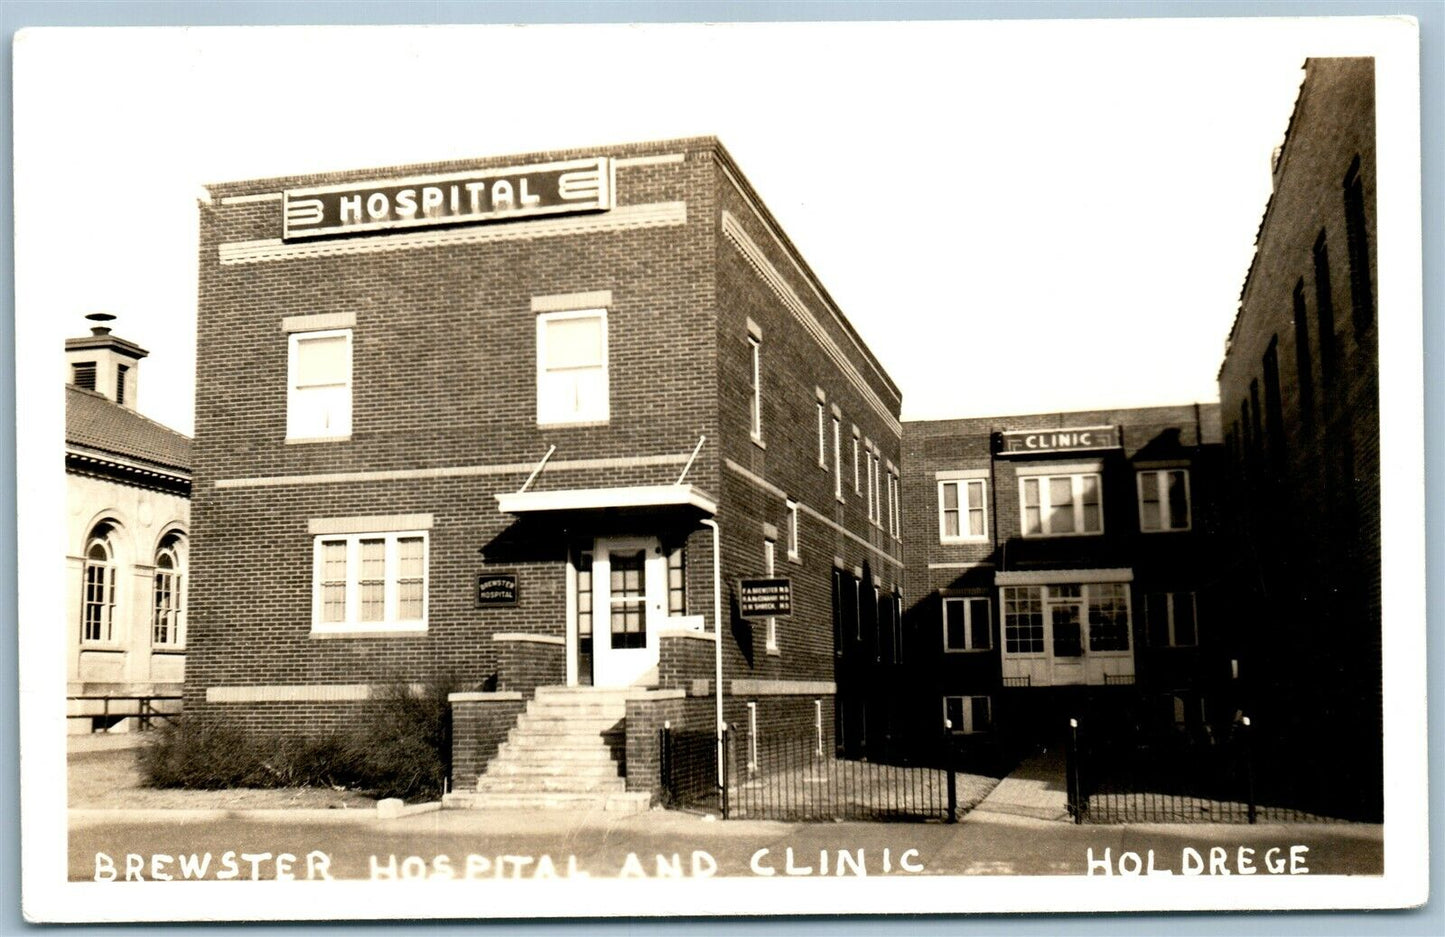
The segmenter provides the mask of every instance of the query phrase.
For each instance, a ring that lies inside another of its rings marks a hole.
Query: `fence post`
[[[1069,730],[1066,747],[1066,775],[1067,809],[1076,825],[1081,824],[1084,809],[1079,747],[1078,742],[1078,719],[1071,717],[1069,721]]]
[[[721,817],[725,820],[729,818],[730,755],[730,735],[728,727],[724,725],[719,735],[718,748],[721,782],[719,794],[719,802]]]
[[[1250,717],[1243,716],[1241,722],[1241,736],[1246,774],[1247,814],[1248,824],[1256,824],[1257,815],[1255,789],[1254,766],[1251,721]]]
[[[672,806],[675,799],[673,785],[673,774],[671,764],[670,725],[667,721],[658,731],[659,761],[659,785],[664,806]]]
[[[957,822],[957,797],[955,753],[952,743],[951,731],[952,723],[945,717],[943,733],[943,759],[946,775],[946,793],[947,801],[945,822],[951,824]]]

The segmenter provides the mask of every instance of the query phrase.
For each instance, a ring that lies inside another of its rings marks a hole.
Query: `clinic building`
[[[693,139],[211,185],[201,207],[200,290],[187,709],[259,731],[311,733],[353,725],[381,685],[455,682],[453,782],[468,789],[525,721],[579,707],[616,716],[611,769],[633,789],[655,784],[656,729],[664,722],[711,733],[718,697],[748,759],[771,733],[808,736],[830,751],[869,721],[867,694],[838,695],[867,676],[861,636],[840,637],[845,593],[851,616],[898,629],[902,589],[899,391],[715,138]],[[788,580],[782,598],[765,581]]]
[[[1217,586],[1219,410],[1213,403],[1180,406],[914,422],[904,424],[907,655],[915,693],[914,725],[925,750],[940,739],[979,744],[1046,742],[1059,738],[1070,717],[1098,726],[1145,724],[1168,731],[1203,732],[1210,721],[1228,717],[1231,665],[1227,610],[1220,607]]]

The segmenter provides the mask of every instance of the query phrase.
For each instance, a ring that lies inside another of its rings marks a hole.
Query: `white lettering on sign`
[[[1210,846],[1203,852],[1189,845],[1181,849],[1177,874],[1185,876],[1217,876],[1265,874],[1274,875],[1286,874],[1293,875],[1310,874],[1305,859],[1310,847],[1303,845],[1264,847],[1239,846],[1232,850],[1223,846]],[[1157,876],[1171,876],[1176,874],[1175,868],[1167,864],[1168,858],[1152,849],[1143,852],[1123,851],[1115,857],[1111,848],[1105,848],[1100,855],[1090,846],[1085,855],[1086,875]]]
[[[1006,453],[1029,452],[1044,452],[1066,450],[1116,448],[1120,445],[1118,428],[1110,426],[1070,428],[1048,431],[1006,431],[1001,434],[1003,440],[1002,451]]]

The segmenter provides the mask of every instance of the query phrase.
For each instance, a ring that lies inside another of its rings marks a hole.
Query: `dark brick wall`
[[[525,700],[469,700],[453,702],[452,707],[452,789],[457,791],[472,790],[489,762],[495,755],[527,704]]]
[[[504,640],[498,642],[497,689],[503,691],[518,691],[529,697],[533,696],[537,687],[562,685],[565,681],[565,646],[561,644],[540,643],[530,641]]]
[[[1299,761],[1317,760],[1321,750],[1331,750],[1329,798],[1378,816],[1381,797],[1381,642],[1378,345],[1375,317],[1354,315],[1354,286],[1363,280],[1374,302],[1376,271],[1374,61],[1362,59],[1310,59],[1280,158],[1228,350],[1219,374],[1221,407],[1228,447],[1232,566],[1229,575],[1237,587],[1233,602],[1246,645],[1241,675],[1262,732]],[[1363,193],[1365,270],[1350,252],[1344,182],[1356,158]],[[1265,358],[1273,342],[1280,386],[1277,422],[1269,414]],[[1302,346],[1295,325],[1298,306],[1307,325]],[[1256,434],[1253,383],[1263,409]]]
[[[665,689],[678,688],[690,691],[695,680],[706,680],[710,691],[715,672],[715,646],[711,641],[679,636],[662,636],[659,647],[658,686]]]

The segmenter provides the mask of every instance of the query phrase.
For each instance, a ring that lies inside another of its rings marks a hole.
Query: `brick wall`
[[[505,636],[498,641],[497,689],[501,691],[517,691],[530,698],[539,686],[555,686],[565,683],[565,646],[561,644]]]
[[[526,707],[526,700],[509,693],[467,694],[452,699],[452,789],[459,791],[474,789],[477,781]]]
[[[1380,591],[1378,338],[1374,315],[1376,274],[1374,64],[1372,59],[1311,59],[1275,172],[1274,185],[1219,377],[1222,418],[1228,443],[1234,597],[1246,643],[1241,672],[1258,725],[1276,727],[1270,737],[1300,760],[1315,760],[1325,748],[1333,752],[1329,797],[1378,816],[1381,796],[1381,600]],[[1345,184],[1357,159],[1363,214],[1364,264],[1351,249]],[[1271,406],[1267,360],[1277,361],[1278,405]],[[1356,311],[1356,286],[1370,299],[1360,315]]]

